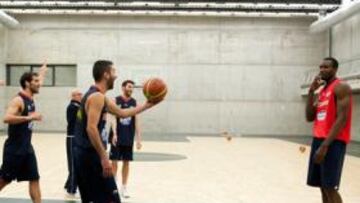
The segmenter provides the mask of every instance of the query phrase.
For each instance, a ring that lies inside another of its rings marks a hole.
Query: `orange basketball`
[[[159,78],[151,78],[144,83],[143,88],[143,92],[148,101],[155,103],[159,102],[159,101],[163,100],[167,93],[167,87],[163,80],[162,80]]]

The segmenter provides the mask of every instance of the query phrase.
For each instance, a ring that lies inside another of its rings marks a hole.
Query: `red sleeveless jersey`
[[[335,124],[337,111],[336,101],[336,97],[334,92],[334,88],[342,81],[340,79],[336,79],[327,86],[327,87],[322,89],[319,94],[318,102],[316,112],[316,117],[314,123],[313,134],[314,132],[314,137],[319,138],[327,138],[328,135],[333,125]],[[339,133],[335,139],[338,140],[346,142],[344,143],[349,143],[351,138],[351,131],[352,109],[352,98],[350,98],[350,106],[345,126],[341,129]]]

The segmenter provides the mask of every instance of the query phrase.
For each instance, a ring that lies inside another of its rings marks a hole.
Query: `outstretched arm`
[[[146,104],[140,105],[134,108],[124,109],[119,108],[113,101],[107,98],[106,97],[107,108],[108,106],[108,111],[112,114],[118,117],[123,118],[135,116],[135,115],[140,113],[154,106],[154,104],[148,102],[144,103]]]

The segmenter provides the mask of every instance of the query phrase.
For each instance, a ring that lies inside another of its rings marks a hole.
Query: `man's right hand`
[[[104,177],[109,177],[113,176],[112,166],[110,160],[108,158],[104,158],[101,160],[102,170],[103,168],[103,173]]]
[[[41,114],[37,112],[34,112],[29,115],[30,116],[30,120],[39,121],[43,120],[42,119],[42,115]]]
[[[160,100],[147,100],[145,104],[146,108],[148,109],[162,102],[164,100],[162,99]]]
[[[115,134],[112,138],[112,141],[111,142],[113,146],[116,146],[117,142],[117,137]]]
[[[317,90],[322,84],[321,76],[319,75],[317,75],[314,79],[310,86],[310,89],[309,90],[313,92]]]

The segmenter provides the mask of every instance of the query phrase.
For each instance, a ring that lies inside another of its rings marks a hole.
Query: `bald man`
[[[0,80],[0,86],[4,86],[5,85],[5,81],[4,80]]]
[[[71,92],[71,101],[67,108],[66,116],[67,118],[67,131],[66,146],[67,154],[68,166],[68,170],[69,174],[66,182],[64,187],[66,191],[70,197],[74,197],[76,193],[77,185],[74,169],[73,147],[73,142],[75,127],[76,119],[76,115],[79,108],[82,97],[82,93],[77,89],[76,89]]]

